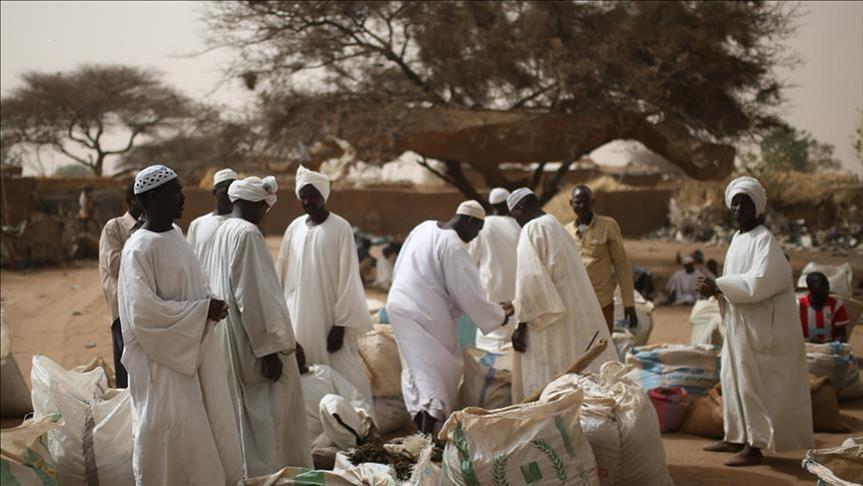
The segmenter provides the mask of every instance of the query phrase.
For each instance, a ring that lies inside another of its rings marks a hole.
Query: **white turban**
[[[726,188],[725,193],[725,201],[726,205],[730,210],[733,197],[740,193],[746,194],[751,199],[755,206],[756,212],[756,216],[760,216],[765,213],[767,200],[765,190],[758,180],[752,177],[747,176],[743,176],[732,180]]]
[[[177,178],[177,174],[171,169],[163,165],[152,165],[142,170],[136,175],[133,188],[135,195],[141,194],[150,190],[158,187],[172,180]]]
[[[507,198],[507,205],[509,210],[512,211],[515,206],[525,197],[529,195],[534,195],[533,191],[526,187],[522,187],[512,192]]]
[[[276,193],[278,188],[276,180],[273,176],[268,176],[262,179],[253,176],[238,180],[231,184],[228,190],[228,195],[231,201],[234,202],[240,199],[252,202],[266,201],[270,208],[276,203],[277,199]]]
[[[506,202],[507,197],[510,195],[510,192],[504,188],[496,187],[491,190],[489,196],[489,203],[494,205]]]
[[[236,172],[230,168],[226,168],[218,171],[214,175],[214,186],[226,181],[232,180],[236,180],[238,177]]]
[[[330,193],[330,181],[326,176],[318,172],[312,171],[300,165],[297,171],[295,181],[295,192],[298,199],[300,190],[301,189],[310,184],[321,194],[325,202],[326,202]]]
[[[484,220],[486,214],[484,208],[477,201],[473,200],[461,202],[456,211],[456,214],[469,216],[480,220]]]

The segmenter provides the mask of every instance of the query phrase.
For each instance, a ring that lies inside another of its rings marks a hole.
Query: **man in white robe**
[[[723,321],[725,332],[721,358],[721,379],[725,436],[723,441],[708,444],[704,450],[737,453],[724,463],[729,466],[746,466],[760,464],[763,460],[761,449],[779,452],[812,448],[813,432],[810,392],[804,340],[795,298],[791,267],[774,235],[761,223],[766,207],[765,190],[755,178],[743,176],[733,180],[725,190],[725,200],[738,227],[727,252],[722,277],[715,280],[705,278],[699,281],[698,290],[704,297],[714,296],[725,301],[726,305]]]
[[[489,203],[492,209],[492,214],[485,217],[483,228],[475,239],[468,244],[468,251],[478,266],[480,281],[489,300],[493,302],[513,302],[515,292],[515,278],[517,257],[516,250],[521,229],[517,222],[509,213],[505,200],[510,192],[502,188],[493,188],[489,195]],[[511,323],[484,335],[478,328],[476,334],[476,347],[494,353],[504,353],[511,349],[511,334],[515,325]]]
[[[215,200],[215,206],[212,212],[207,213],[193,220],[190,224],[188,229],[187,240],[192,248],[198,260],[204,267],[205,272],[210,273],[206,265],[209,250],[212,246],[213,236],[218,228],[230,215],[232,211],[232,204],[228,195],[229,186],[238,178],[236,172],[231,169],[227,168],[214,173],[214,185],[212,190]]]
[[[421,223],[410,232],[397,259],[386,309],[399,348],[402,365],[402,390],[407,410],[422,433],[431,433],[449,416],[458,400],[458,389],[463,370],[462,354],[458,342],[458,319],[464,313],[484,332],[488,333],[505,324],[512,312],[511,306],[489,301],[480,284],[477,268],[466,249],[466,244],[475,238],[481,229],[485,215],[483,208],[476,201],[468,201],[460,205],[453,218],[445,222],[431,220]]]
[[[226,320],[218,325],[216,331],[231,360],[233,402],[237,412],[243,444],[244,466],[248,478],[272,474],[286,466],[307,467],[312,466],[298,366],[294,357],[296,343],[289,316],[267,244],[258,226],[265,215],[276,201],[277,184],[274,178],[250,177],[233,182],[228,192],[233,208],[231,216],[220,225],[213,238],[208,261],[213,292],[225,298],[230,310]]]
[[[535,194],[527,188],[521,188],[510,194],[507,202],[511,213],[522,227],[517,250],[518,259],[516,275],[515,304],[518,325],[512,339],[514,351],[512,392],[513,403],[517,403],[544,387],[562,373],[582,354],[599,339],[603,338],[611,342],[611,337],[597,297],[574,242],[564,227],[553,216],[544,213]],[[609,361],[619,361],[613,346],[609,345],[592,363],[587,370],[597,372],[602,364]]]
[[[306,214],[295,219],[285,231],[276,266],[296,338],[302,344],[309,363],[329,365],[354,385],[368,401],[372,401],[371,386],[362,366],[358,351],[358,337],[373,328],[359,271],[358,258],[351,226],[345,219],[327,210],[326,204],[330,191],[329,180],[323,175],[300,166],[296,176],[296,193]]]
[[[362,445],[376,432],[372,418],[372,407],[355,387],[331,367],[324,365],[307,365],[301,345],[295,353],[296,361],[299,368],[309,434],[312,439],[312,449],[335,446],[338,450],[345,450]]]
[[[697,299],[697,293],[695,290],[697,279],[706,275],[696,268],[694,258],[690,256],[683,256],[682,263],[684,268],[679,270],[672,275],[666,286],[667,297],[666,304],[677,305],[689,305],[694,304]]]
[[[183,200],[182,187],[173,171],[165,166],[150,166],[136,175],[134,191],[144,210],[144,223],[126,242],[121,258],[118,288],[118,305],[125,347],[122,360],[128,372],[129,388],[132,401],[133,472],[137,485],[215,485],[234,484],[242,478],[242,458],[238,428],[230,398],[227,360],[213,330],[213,324],[224,318],[227,312],[226,303],[213,297],[206,278],[190,247],[172,222],[182,214]]]

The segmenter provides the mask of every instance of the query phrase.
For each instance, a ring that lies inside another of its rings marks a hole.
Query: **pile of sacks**
[[[629,484],[671,485],[656,417],[643,390],[635,382],[625,377],[626,369],[621,363],[610,362],[603,365],[599,374],[566,375],[547,385],[538,402],[516,405],[496,410],[470,408],[451,414],[438,437],[447,441],[443,456],[443,473],[447,484],[566,484],[611,486]]]
[[[397,343],[391,326],[384,324],[375,324],[373,329],[359,338],[359,354],[366,374],[369,378],[372,390],[375,421],[380,432],[384,434],[388,434],[411,428],[411,419],[405,407],[401,387],[401,365]]]
[[[131,400],[128,391],[110,388],[105,370],[94,360],[90,369],[66,370],[47,357],[33,356],[31,380],[34,417],[15,429],[2,431],[2,444],[4,457],[19,458],[8,464],[18,482],[23,484],[43,484],[44,478],[53,478],[61,484],[81,484],[134,485],[132,469],[132,422]],[[26,481],[32,476],[39,478],[35,483]],[[44,484],[56,484],[48,481]]]

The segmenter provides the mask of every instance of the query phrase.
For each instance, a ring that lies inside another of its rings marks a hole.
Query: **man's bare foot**
[[[746,445],[743,450],[733,456],[724,462],[725,465],[731,467],[742,467],[758,465],[763,463],[764,458],[760,450],[760,449]]]
[[[717,441],[706,444],[701,448],[704,450],[710,452],[733,453],[741,452],[744,448],[744,444],[734,443],[722,440],[721,441]]]

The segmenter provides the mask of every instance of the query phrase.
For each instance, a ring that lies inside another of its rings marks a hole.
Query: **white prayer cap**
[[[464,215],[472,217],[480,220],[484,220],[486,215],[485,211],[481,204],[474,200],[469,200],[461,203],[456,210],[456,214]]]
[[[494,205],[506,202],[507,198],[510,194],[510,192],[504,188],[496,187],[491,190],[489,194],[489,203]]]
[[[266,201],[269,207],[273,206],[277,200],[276,194],[278,186],[276,180],[273,176],[268,176],[262,179],[254,176],[238,180],[231,184],[228,190],[229,199],[234,202],[240,199],[252,202]]]
[[[753,177],[745,176],[741,176],[731,181],[725,191],[725,201],[726,205],[730,210],[733,197],[740,193],[746,194],[751,199],[755,206],[756,212],[756,216],[760,216],[765,212],[767,200],[765,190],[759,181]]]
[[[683,257],[682,258],[682,263],[683,265],[690,264],[694,264],[694,258],[691,256],[687,255]]]
[[[300,189],[310,184],[321,194],[325,202],[326,202],[330,193],[330,181],[326,176],[318,172],[312,171],[300,165],[297,171],[295,181],[295,192],[298,199],[299,197]]]
[[[172,180],[177,178],[177,174],[171,169],[163,165],[151,165],[142,170],[136,175],[134,183],[134,194],[138,195],[160,186]]]
[[[529,195],[534,195],[533,191],[526,187],[522,187],[517,189],[510,194],[507,198],[507,205],[509,210],[512,211],[515,206],[525,197]]]
[[[229,168],[225,168],[216,172],[214,175],[214,185],[217,185],[223,182],[231,180],[235,180],[238,178],[237,173],[233,170]]]

